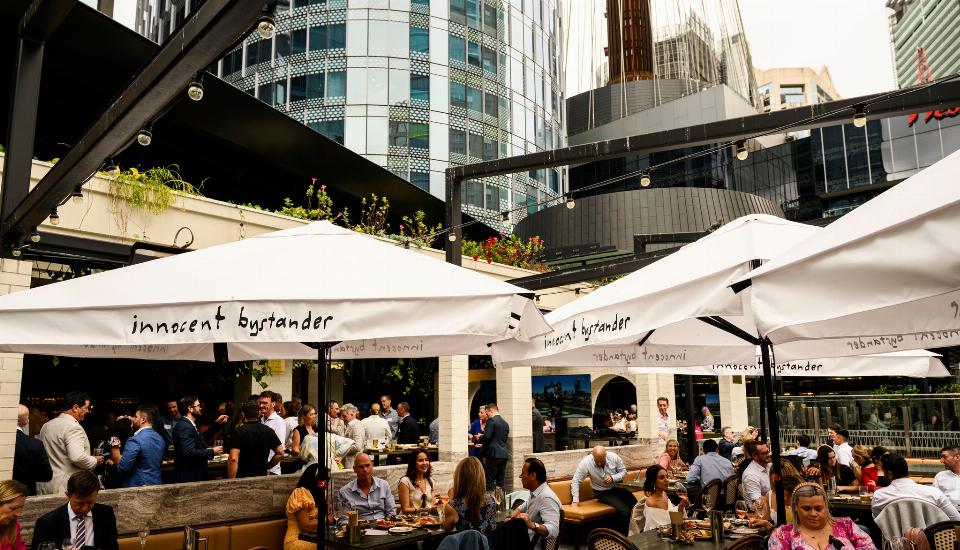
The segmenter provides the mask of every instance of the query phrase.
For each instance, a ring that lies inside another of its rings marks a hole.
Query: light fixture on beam
[[[738,160],[743,161],[747,159],[749,154],[744,140],[737,140],[735,144],[735,150],[736,156]]]
[[[855,113],[853,119],[853,125],[858,128],[863,128],[866,124],[867,120],[865,112],[865,107],[862,105],[857,105],[855,108]]]
[[[52,208],[49,216],[49,220],[50,224],[54,226],[58,226],[60,222],[60,218],[58,213],[58,209],[56,207]]]
[[[502,212],[502,227],[507,228],[511,227],[510,213],[509,211],[506,211]]]
[[[137,140],[138,144],[145,147],[150,145],[152,142],[152,136],[151,125],[140,130],[137,135]]]
[[[33,243],[39,243],[41,239],[41,236],[38,231],[36,227],[34,227],[29,235],[29,240]]]
[[[262,39],[269,39],[274,36],[276,29],[276,24],[272,13],[266,12],[257,19],[257,32]]]
[[[83,199],[82,187],[80,185],[76,185],[73,191],[70,196],[72,202],[75,206],[79,206],[82,203]]]
[[[197,102],[202,100],[204,95],[204,89],[203,82],[201,77],[196,77],[192,79],[187,88],[187,94],[190,99]]]
[[[576,204],[572,196],[573,195],[568,195],[565,204],[567,209],[574,209],[576,205]]]
[[[455,232],[451,231],[448,236],[448,240],[451,242],[456,242],[457,240],[457,236]]]
[[[649,175],[645,173],[641,175],[640,182],[641,187],[649,187],[651,184],[651,179]]]

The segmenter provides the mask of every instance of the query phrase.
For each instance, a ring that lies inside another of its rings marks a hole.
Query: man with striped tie
[[[117,535],[116,517],[111,506],[96,503],[99,489],[99,480],[92,472],[84,470],[72,474],[67,483],[67,505],[58,508],[40,517],[36,522],[30,548],[36,550],[43,542],[52,542],[58,547],[65,540],[72,540],[75,548],[95,548],[101,550],[119,550]]]

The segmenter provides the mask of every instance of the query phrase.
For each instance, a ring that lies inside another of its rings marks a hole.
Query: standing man
[[[625,489],[613,487],[615,483],[622,481],[627,471],[621,458],[613,452],[609,452],[602,446],[596,446],[590,455],[582,459],[577,468],[571,481],[572,504],[575,508],[579,506],[580,485],[583,480],[588,479],[596,497],[599,502],[613,507],[617,513],[616,529],[626,535],[633,508],[638,502],[631,492]]]
[[[171,400],[165,403],[165,414],[160,416],[160,424],[162,424],[164,431],[164,436],[167,440],[172,442],[173,433],[173,429],[176,423],[180,418],[181,414],[179,410],[177,401]]]
[[[64,401],[64,410],[58,417],[44,424],[39,437],[47,452],[53,474],[50,481],[37,484],[37,494],[57,494],[66,491],[68,480],[73,473],[83,470],[91,470],[104,461],[104,456],[91,456],[90,444],[85,432],[80,423],[91,409],[90,396],[81,392],[71,392],[66,394]]]
[[[769,471],[769,467],[772,458],[771,453],[766,443],[759,443],[753,440],[745,445],[745,452],[753,461],[745,468],[742,477],[742,493],[749,509],[759,513],[760,506],[768,506],[769,493],[771,489]],[[774,511],[771,510],[771,517]]]
[[[281,444],[286,441],[286,424],[281,417],[276,411],[276,406],[278,394],[268,390],[264,390],[260,395],[259,400],[259,405],[262,423],[272,429],[277,436]],[[279,461],[268,470],[270,474],[277,475],[281,475],[281,467]],[[282,449],[279,453],[281,461],[283,457]],[[269,456],[272,460],[273,455]]]
[[[941,490],[949,499],[955,503],[960,502],[960,448],[952,446],[946,446],[941,449],[940,461],[947,469],[936,474],[933,484],[934,487]],[[18,435],[18,446],[19,444],[19,433]]]
[[[544,420],[542,415],[536,406],[536,401],[532,399],[532,425],[533,447],[533,452],[536,453],[543,452],[545,448],[543,431],[544,425]]]
[[[269,470],[280,463],[282,457],[283,447],[282,442],[273,430],[260,422],[260,407],[257,401],[249,400],[244,402],[241,408],[244,418],[244,424],[237,429],[230,441],[230,448],[226,474],[229,479],[267,475]]]
[[[546,470],[544,464],[539,459],[530,457],[525,460],[520,475],[521,483],[524,489],[530,491],[531,497],[512,512],[512,517],[524,520],[528,528],[531,542],[537,536],[541,538],[535,548],[539,549],[545,548],[546,541],[557,537],[560,529],[560,518],[561,504],[559,499],[546,483]]]
[[[330,400],[327,405],[326,432],[332,433],[343,437],[345,433],[345,425],[340,416],[340,407],[338,402],[334,400]]]
[[[364,429],[366,439],[365,448],[373,448],[373,440],[376,440],[379,447],[385,447],[389,439],[393,437],[388,421],[380,416],[380,405],[376,403],[372,403],[369,410],[370,414],[360,421]]]
[[[37,550],[42,543],[51,543],[58,547],[65,539],[73,540],[76,548],[97,548],[103,550],[119,550],[116,518],[113,510],[110,506],[96,503],[100,486],[98,478],[91,471],[81,470],[71,475],[65,485],[65,493],[68,500],[68,504],[55,509],[37,519],[31,540],[31,550]]]
[[[480,452],[483,459],[487,486],[487,491],[493,491],[495,487],[504,487],[505,468],[509,455],[507,449],[507,439],[509,431],[508,423],[499,415],[497,404],[491,403],[486,406],[487,419],[484,433],[474,436],[482,446]]]
[[[396,435],[397,443],[402,444],[417,444],[419,441],[419,426],[416,418],[412,417],[410,413],[410,408],[408,402],[402,402],[397,406],[397,411],[399,419],[399,425]]]
[[[721,429],[722,438],[719,442],[719,448],[718,455],[728,460],[732,460],[732,452],[735,447],[737,447],[737,440],[736,435],[732,427],[726,426]]]
[[[670,439],[670,433],[673,428],[673,424],[668,413],[669,401],[666,397],[658,397],[657,402],[658,415],[657,418],[658,431],[659,439],[665,441]]]
[[[341,410],[346,423],[346,432],[344,436],[354,441],[344,458],[344,468],[352,468],[356,455],[364,451],[366,440],[366,434],[362,422],[357,418],[358,412],[357,407],[351,404],[345,404]]]
[[[179,399],[178,406],[181,416],[174,427],[173,432],[173,441],[175,457],[174,466],[174,481],[178,483],[207,480],[208,461],[224,451],[222,446],[207,448],[196,424],[202,413],[202,407],[197,396],[190,395]]]
[[[849,432],[838,425],[832,425],[828,430],[828,436],[832,441],[838,464],[851,467],[852,457],[852,448],[848,442],[849,438]]]
[[[15,449],[15,457],[12,475],[13,479],[23,483],[27,488],[29,496],[36,495],[37,482],[47,482],[51,480],[53,473],[43,443],[38,439],[29,437],[26,432],[29,427],[29,409],[21,403],[18,409],[18,414]]]
[[[718,443],[712,439],[708,439],[703,441],[703,455],[697,456],[690,468],[685,481],[689,484],[697,484],[702,488],[715,479],[722,480],[733,474],[733,467],[731,461],[718,455]]]
[[[111,454],[111,462],[116,465],[121,478],[121,487],[135,487],[162,484],[161,469],[163,457],[167,447],[165,439],[153,429],[153,423],[157,415],[157,410],[154,406],[141,404],[137,409],[135,415],[132,420],[132,424],[136,431],[133,436],[126,440],[122,456],[120,449],[120,439],[114,436],[110,438]]]
[[[383,394],[380,398],[381,412],[380,414],[382,418],[386,419],[390,427],[391,431],[392,437],[396,439],[399,428],[399,418],[398,411],[391,409],[392,400],[390,394]]]

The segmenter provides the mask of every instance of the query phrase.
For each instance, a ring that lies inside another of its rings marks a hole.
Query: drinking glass
[[[138,532],[139,541],[141,549],[142,550],[144,549],[149,535],[149,529],[143,526]]]
[[[52,542],[48,541],[48,542],[41,543],[38,548],[40,550],[55,550],[55,544]]]
[[[735,506],[735,512],[738,517],[742,519],[745,518],[748,512],[748,508],[746,502],[742,500],[737,500]]]
[[[68,538],[67,538],[62,541],[62,545],[61,546],[62,550],[74,550],[74,543],[72,539]]]
[[[870,503],[870,495],[869,488],[862,484],[859,488],[859,494],[861,503]]]
[[[492,494],[493,499],[497,505],[498,511],[503,500],[503,492],[499,487],[495,487],[495,488]]]
[[[414,499],[411,499],[411,504],[415,511],[415,513],[419,520],[422,503],[421,499],[416,498],[412,498]]]

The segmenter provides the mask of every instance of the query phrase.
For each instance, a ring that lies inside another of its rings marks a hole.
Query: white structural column
[[[438,387],[439,399],[438,416],[440,420],[439,443],[439,460],[454,462],[467,456],[467,441],[470,421],[469,414],[468,387],[469,356],[465,355],[439,356],[439,368]]]
[[[520,488],[518,477],[522,468],[524,456],[532,453],[532,392],[530,367],[507,368],[498,366],[496,370],[496,395],[500,414],[509,426],[507,446],[510,457],[507,463],[504,484],[507,492]]]
[[[657,399],[665,396],[669,401],[668,411],[672,423],[670,437],[675,438],[676,434],[675,422],[677,418],[674,383],[674,375],[632,375],[632,380],[636,388],[638,414],[638,439],[659,439]]]
[[[14,461],[18,407],[20,401],[23,361],[23,354],[0,353],[0,480],[12,479],[13,461]],[[0,296],[30,288],[32,262],[0,259]]]
[[[724,426],[731,426],[738,433],[748,425],[748,419],[745,378],[741,376],[718,376],[720,408],[720,420]],[[718,432],[722,426],[715,426]]]

